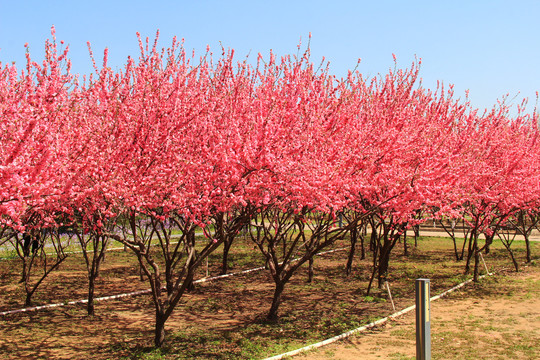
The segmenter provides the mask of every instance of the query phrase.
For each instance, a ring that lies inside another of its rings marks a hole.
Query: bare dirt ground
[[[432,355],[433,359],[538,359],[540,355],[539,351],[540,335],[540,272],[538,267],[531,267],[518,274],[513,273],[487,280],[487,284],[473,285],[444,297],[431,303]],[[363,359],[415,359],[415,315],[413,311],[378,328],[305,354],[294,359],[338,359],[342,360]]]
[[[164,348],[158,351],[152,347],[154,318],[151,296],[140,296],[96,303],[96,316],[86,317],[84,305],[68,306],[52,310],[21,313],[0,317],[0,359],[259,359],[291,350],[331,337],[390,314],[392,309],[385,290],[375,289],[370,297],[365,296],[370,259],[355,262],[353,276],[344,276],[344,251],[315,259],[315,280],[307,284],[307,269],[303,269],[287,286],[280,309],[281,319],[276,325],[262,321],[270,304],[273,285],[268,273],[263,271],[202,284],[184,298],[167,323],[167,340]],[[506,273],[483,279],[479,285],[468,285],[467,289],[432,303],[433,359],[537,359],[535,352],[539,350],[540,306],[540,267],[532,266],[517,273]],[[406,257],[397,248],[389,278],[396,307],[401,309],[414,304],[414,278],[425,277],[432,278],[432,296],[462,281],[463,264],[454,261],[450,242],[444,239],[425,239]],[[407,359],[414,358],[414,313],[410,314],[379,329],[306,355],[305,359]],[[84,298],[86,289],[85,272],[81,259],[69,258],[47,281],[35,296],[35,305]],[[95,296],[109,295],[148,288],[146,282],[139,281],[137,265],[128,253],[111,253],[102,270]],[[23,296],[16,263],[2,262],[0,266],[0,311],[20,308]],[[493,249],[485,261],[496,270],[511,265],[503,249]],[[233,271],[260,266],[262,261],[254,257],[246,264],[247,255],[238,254]],[[211,275],[218,271],[218,262],[213,261],[210,270]]]

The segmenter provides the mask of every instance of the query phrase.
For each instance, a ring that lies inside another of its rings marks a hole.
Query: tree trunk
[[[372,224],[372,231],[370,239],[370,251],[375,251],[377,238],[378,236],[376,228]]]
[[[355,252],[355,249],[358,235],[357,232],[357,228],[353,227],[351,230],[350,238],[351,244],[348,258],[346,266],[346,275],[349,276],[352,270],[352,265]]]
[[[231,246],[234,239],[235,238],[231,236],[227,236],[227,240],[224,243],[222,258],[221,276],[227,274],[229,269],[228,266],[228,257]]]
[[[484,235],[486,236],[485,253],[485,254],[489,254],[490,252],[490,245],[492,244],[495,234],[494,232],[492,235]]]
[[[374,249],[373,255],[373,259],[372,270],[366,293],[366,296],[369,296],[374,278],[378,268],[377,264],[378,256],[378,247]]]
[[[32,305],[32,303],[31,299],[34,292],[32,290],[31,292],[27,292],[25,299],[25,307],[28,307]]]
[[[462,261],[464,257],[465,252],[465,248],[467,244],[467,239],[465,236],[465,239],[464,239],[462,247],[460,257],[459,255],[458,261]]]
[[[95,279],[96,278],[93,274],[89,276],[88,297],[87,310],[88,316],[92,316],[95,314],[94,309],[94,299]]]
[[[308,267],[308,283],[311,283],[313,279],[314,272],[313,269],[313,263],[314,261],[312,256],[309,260]]]
[[[403,240],[404,252],[404,256],[408,256],[409,255],[407,241],[407,231],[405,230],[403,234]]]
[[[282,281],[276,283],[276,285],[272,302],[270,309],[266,318],[268,321],[275,322],[278,320],[278,310],[281,300],[281,298],[284,288],[285,283]]]
[[[373,267],[372,271],[368,285],[368,287],[366,291],[366,296],[369,296],[375,275],[377,271],[377,269],[376,265],[373,265]]]
[[[364,260],[366,255],[364,242],[365,240],[365,234],[360,237],[360,241],[361,255],[360,260]]]
[[[378,288],[382,289],[386,280],[388,271],[389,265],[390,254],[394,244],[397,242],[397,238],[393,240],[386,240],[386,238],[380,253],[379,259],[378,274]]]
[[[472,233],[469,239],[469,244],[467,258],[465,268],[465,274],[468,274],[470,271],[470,263],[471,259],[473,256],[473,241],[472,237],[473,235]],[[464,245],[465,247],[465,244]]]
[[[474,265],[474,270],[473,281],[478,283],[479,277],[480,255],[480,252],[478,248],[478,241],[476,236],[475,236],[473,249],[475,262]]]
[[[187,283],[186,290],[187,292],[191,292],[195,290],[194,282],[193,280],[193,276],[190,278],[186,278]],[[196,256],[196,254],[187,264],[187,268],[193,268],[193,264],[195,260]],[[197,253],[195,250],[195,254]]]
[[[160,348],[163,344],[165,339],[165,328],[164,328],[166,320],[164,314],[161,314],[157,309],[156,312],[156,317],[155,332],[155,336],[154,343],[156,348]]]
[[[141,282],[146,280],[145,279],[143,269],[141,265],[139,265],[139,279]]]
[[[25,258],[23,261],[23,266],[21,279],[20,279],[19,283],[24,283],[27,279],[27,262]]]
[[[530,241],[528,236],[525,236],[526,252],[526,259],[527,263],[530,263],[531,261],[531,256]]]
[[[512,250],[508,248],[508,251],[511,257],[511,259],[512,261],[516,272],[519,272],[519,266],[515,258]]]
[[[460,261],[461,260],[459,254],[457,246],[457,242],[455,237],[456,236],[452,235],[453,244],[454,248],[454,252],[456,260],[456,261]]]

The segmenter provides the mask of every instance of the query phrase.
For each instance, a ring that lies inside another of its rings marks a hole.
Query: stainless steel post
[[[430,280],[421,278],[415,281],[416,299],[416,360],[431,360],[431,339],[430,316]]]

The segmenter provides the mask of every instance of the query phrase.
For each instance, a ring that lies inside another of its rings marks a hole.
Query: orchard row
[[[368,79],[355,71],[340,80],[330,74],[326,63],[312,64],[308,51],[296,57],[258,56],[256,64],[234,60],[234,51],[197,58],[187,53],[176,39],[169,48],[161,50],[139,38],[141,53],[138,59],[128,58],[123,70],[113,71],[107,64],[107,50],[100,65],[88,76],[71,75],[67,49],[59,51],[57,41],[47,42],[44,63],[33,62],[28,52],[26,69],[0,64],[0,242],[13,241],[28,274],[36,255],[46,240],[60,250],[64,231],[75,235],[82,246],[90,278],[89,313],[93,313],[92,290],[108,242],[113,238],[133,250],[152,288],[156,315],[156,346],[164,343],[164,324],[192,281],[194,270],[222,244],[226,255],[238,233],[245,230],[264,256],[277,288],[268,317],[275,320],[284,286],[300,266],[313,260],[313,255],[348,235],[353,243],[366,225],[372,233],[373,267],[372,281],[385,282],[391,251],[404,231],[430,218],[461,222],[469,229],[467,267],[473,258],[478,276],[478,256],[499,228],[513,224],[527,236],[537,221],[540,154],[536,111],[530,115],[521,110],[513,117],[504,102],[482,112],[455,98],[452,88],[425,89],[418,85],[419,63]],[[195,241],[195,229],[203,229],[205,242]],[[488,240],[480,247],[479,235],[483,233]],[[179,236],[172,238],[171,228],[179,229]],[[66,258],[59,250],[57,263]],[[159,257],[151,245],[158,244]]]

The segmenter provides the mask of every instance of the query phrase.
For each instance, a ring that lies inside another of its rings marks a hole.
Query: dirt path
[[[519,274],[508,274],[487,279],[483,284],[474,285],[433,302],[431,322],[432,332],[432,359],[540,359],[540,268],[532,267]],[[415,359],[415,316],[413,311],[379,328],[293,358],[296,359],[339,359],[343,360],[362,359]]]

